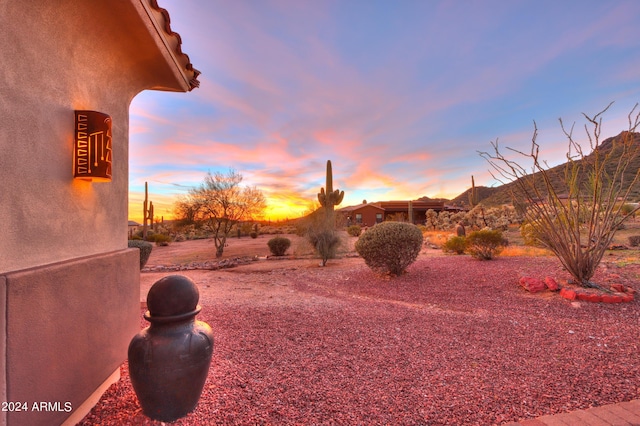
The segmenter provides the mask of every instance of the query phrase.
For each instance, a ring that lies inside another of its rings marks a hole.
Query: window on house
[[[356,217],[356,222],[357,224],[361,224],[362,222],[362,214],[357,214],[355,215]]]
[[[376,216],[376,223],[381,223],[383,220],[383,214],[381,213],[377,213]]]

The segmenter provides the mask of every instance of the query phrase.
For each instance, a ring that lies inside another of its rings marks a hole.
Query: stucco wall
[[[366,205],[354,211],[350,214],[354,225],[356,222],[356,214],[362,214],[362,219],[361,226],[372,226],[376,224],[376,214],[382,214],[384,219],[384,210],[372,205]]]
[[[128,342],[140,327],[139,282],[139,251],[127,249],[128,139],[129,128],[128,111],[131,99],[143,89],[187,91],[190,83],[175,55],[175,45],[169,48],[159,14],[148,0],[89,1],[85,0],[0,0],[0,239],[0,397],[5,401],[43,402],[61,410],[20,413],[0,413],[0,424],[55,425],[68,418],[67,401],[78,416],[92,397],[125,359]],[[74,110],[96,110],[112,116],[112,181],[104,184],[72,179]],[[170,35],[174,43],[179,39]]]
[[[153,43],[132,2],[43,1],[0,0],[0,49],[2,59],[0,66],[0,215],[3,223],[0,229],[0,273],[125,248],[127,235],[128,142],[128,110],[131,99],[142,90],[151,86],[149,64]],[[109,183],[92,183],[72,179],[72,147],[75,110],[98,110],[113,117],[113,180]],[[142,28],[140,35],[127,27]],[[135,48],[148,53],[128,50]]]
[[[19,401],[26,404],[26,410],[7,413],[7,425],[44,425],[60,424],[94,392],[97,386],[110,376],[123,362],[130,339],[140,330],[139,273],[131,275],[130,271],[139,271],[139,255],[137,249],[126,249],[117,252],[64,262],[7,275],[5,280],[0,280],[0,293],[6,294],[7,310],[6,350],[7,364],[11,366],[7,374],[6,387],[6,401]]]

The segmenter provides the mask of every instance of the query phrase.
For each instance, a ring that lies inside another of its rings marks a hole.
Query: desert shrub
[[[299,224],[299,231],[304,232],[303,235],[322,260],[322,266],[325,266],[328,260],[336,257],[336,254],[342,242],[336,230],[337,223],[338,221],[334,212],[321,207],[310,214],[302,221]]]
[[[463,236],[453,236],[446,241],[443,246],[443,251],[449,253],[454,253],[460,255],[465,252],[466,244],[466,238]]]
[[[249,234],[252,239],[256,239],[258,236],[258,232],[254,231],[251,231],[250,234]]]
[[[165,234],[154,234],[148,238],[147,237],[147,241],[156,243],[157,246],[168,246],[171,241],[171,237]]]
[[[621,206],[620,213],[625,216],[627,216],[633,213],[636,209],[634,205],[629,203],[626,203]]]
[[[640,235],[633,235],[628,237],[629,245],[633,247],[636,247],[640,245]]]
[[[146,241],[138,240],[128,240],[128,248],[138,248],[140,255],[140,269],[142,269],[146,264],[149,258],[153,248],[152,244]]]
[[[536,235],[535,229],[530,223],[526,222],[520,226],[520,233],[523,239],[524,244],[528,246],[538,246],[542,245],[539,239]]]
[[[484,260],[489,260],[498,255],[507,244],[507,240],[502,235],[501,231],[495,230],[485,229],[471,232],[466,238],[466,252],[477,259]]]
[[[387,272],[396,275],[402,274],[410,264],[416,260],[423,243],[423,235],[419,228],[412,224],[397,222],[383,222],[372,227],[359,238],[355,245],[356,250],[370,268]]]
[[[142,240],[142,237],[137,235],[133,235],[128,239],[133,240]]]
[[[428,231],[423,233],[424,243],[434,248],[442,248],[446,242],[448,238],[448,234],[438,231]]]
[[[267,242],[269,248],[271,252],[274,256],[283,256],[291,245],[291,241],[287,238],[283,237],[274,237]]]
[[[183,234],[176,234],[174,238],[174,241],[177,242],[182,242],[186,240],[187,239],[185,235]]]
[[[361,232],[361,227],[358,225],[352,225],[347,228],[347,233],[351,236],[357,237],[360,236]]]
[[[312,245],[322,260],[322,266],[325,266],[328,260],[336,257],[336,253],[340,243],[340,239],[334,229],[316,229],[308,231],[307,238]]]

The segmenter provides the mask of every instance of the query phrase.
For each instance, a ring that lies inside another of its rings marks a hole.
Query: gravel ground
[[[482,262],[463,256],[421,257],[402,277],[391,278],[374,274],[358,259],[351,259],[347,267],[290,267],[266,270],[213,272],[200,280],[202,312],[197,319],[211,324],[216,341],[211,369],[199,404],[194,411],[172,425],[286,425],[297,424],[364,425],[490,425],[640,398],[640,302],[620,304],[570,302],[553,293],[528,294],[517,285],[519,276],[569,278],[555,258],[503,258]],[[143,415],[129,381],[126,362],[122,367],[122,379],[111,387],[81,425],[161,425]],[[601,282],[620,282],[638,290],[637,269],[603,267],[595,277]]]

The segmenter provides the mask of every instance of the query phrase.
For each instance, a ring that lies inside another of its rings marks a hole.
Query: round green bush
[[[258,233],[256,231],[252,231],[250,232],[250,236],[252,239],[256,239],[258,237]]]
[[[169,244],[172,240],[170,236],[165,234],[161,234],[159,233],[154,235],[147,241],[151,242],[155,242],[157,246],[168,246]]]
[[[140,270],[144,267],[147,262],[149,258],[153,248],[152,244],[146,241],[140,240],[128,240],[128,248],[138,248],[140,253]]]
[[[501,231],[485,229],[483,230],[471,232],[466,238],[466,252],[477,259],[484,260],[490,260],[499,254],[506,245],[508,245],[508,241],[503,237]]]
[[[464,236],[453,236],[446,241],[443,246],[443,251],[449,253],[454,253],[460,255],[465,252],[466,244],[466,240]]]
[[[348,227],[347,230],[348,235],[356,237],[360,236],[361,232],[361,227],[358,225],[352,225]]]
[[[267,242],[269,248],[271,252],[274,256],[283,256],[291,245],[291,241],[287,238],[283,237],[274,237]]]
[[[383,222],[376,225],[361,235],[355,245],[356,250],[370,268],[395,275],[402,275],[408,266],[416,260],[423,243],[423,235],[419,228],[413,224],[398,222]]]

